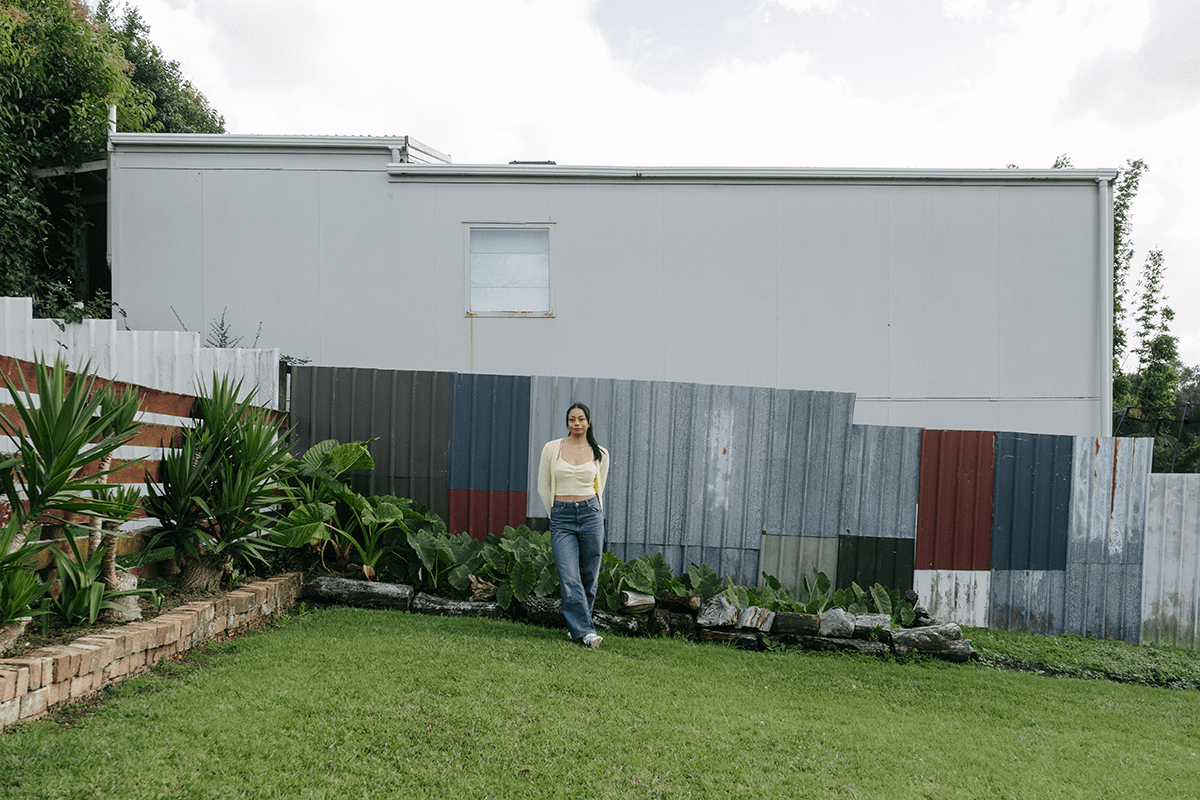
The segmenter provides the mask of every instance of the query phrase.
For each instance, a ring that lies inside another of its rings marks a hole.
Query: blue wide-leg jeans
[[[560,581],[561,606],[572,640],[579,642],[587,634],[595,632],[592,621],[594,606],[598,585],[604,534],[602,510],[597,496],[587,500],[574,502],[554,501],[550,518],[551,542]]]

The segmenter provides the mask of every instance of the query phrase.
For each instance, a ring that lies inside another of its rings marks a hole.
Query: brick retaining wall
[[[250,629],[291,608],[302,591],[302,574],[292,573],[245,585],[222,596],[185,604],[157,617],[116,627],[77,639],[67,645],[44,647],[15,658],[0,659],[0,730],[16,721],[37,719],[55,707],[93,695],[104,688],[144,672],[163,659],[191,649],[218,634]]]

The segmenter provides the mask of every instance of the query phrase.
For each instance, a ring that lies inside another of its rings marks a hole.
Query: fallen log
[[[497,588],[495,584],[481,580],[472,574],[468,576],[471,589],[471,594],[470,599],[473,601],[488,601],[495,600],[497,595]]]
[[[657,606],[675,612],[694,615],[700,610],[702,603],[701,599],[695,595],[680,596],[673,593],[664,591],[656,595]]]
[[[712,627],[716,628],[732,626],[736,620],[737,614],[735,607],[729,601],[724,594],[717,594],[705,601],[696,617],[696,624],[700,627]]]
[[[691,613],[683,613],[656,607],[650,616],[649,625],[649,634],[657,636],[673,636],[677,633],[681,633],[689,638],[695,638],[696,627],[694,617]]]
[[[818,615],[789,612],[777,612],[772,628],[772,635],[816,635],[820,628],[820,619]]]
[[[342,604],[361,607],[408,610],[411,605],[414,592],[413,587],[401,584],[381,583],[327,576],[313,578],[304,588],[304,597],[321,602]]]
[[[521,605],[525,619],[530,623],[544,627],[559,628],[567,627],[565,618],[561,609],[561,602],[560,598],[541,597],[531,594]]]
[[[654,609],[656,604],[655,598],[651,595],[646,594],[634,591],[621,591],[620,598],[622,607],[620,613],[627,614],[635,614],[648,613]]]
[[[838,651],[854,651],[869,655],[879,656],[888,654],[892,651],[885,642],[861,639],[818,636],[800,636],[798,644],[805,650]]]
[[[612,614],[601,611],[595,611],[593,615],[593,624],[597,630],[620,633],[628,635],[644,635],[648,633],[649,627],[649,615],[632,615]]]
[[[955,623],[947,623],[940,625],[899,629],[891,631],[893,646],[898,654],[912,650],[924,652],[944,648],[945,644],[962,639],[961,628]]]
[[[424,593],[418,593],[412,602],[411,608],[412,612],[443,616],[499,618],[504,614],[498,602],[463,601],[449,600]]]

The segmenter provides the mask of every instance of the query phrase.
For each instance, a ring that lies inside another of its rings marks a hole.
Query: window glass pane
[[[543,312],[549,310],[549,230],[544,228],[472,228],[470,232],[471,298],[471,312],[476,313],[503,312]]]

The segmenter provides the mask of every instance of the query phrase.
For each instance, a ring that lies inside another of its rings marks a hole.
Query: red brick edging
[[[290,609],[303,589],[301,573],[291,573],[249,584],[216,598],[189,603],[157,617],[116,627],[77,639],[68,645],[44,647],[15,658],[0,659],[0,730],[16,721],[37,719],[55,707],[89,697],[104,688],[144,672],[163,659],[191,649],[218,634],[246,629]]]

